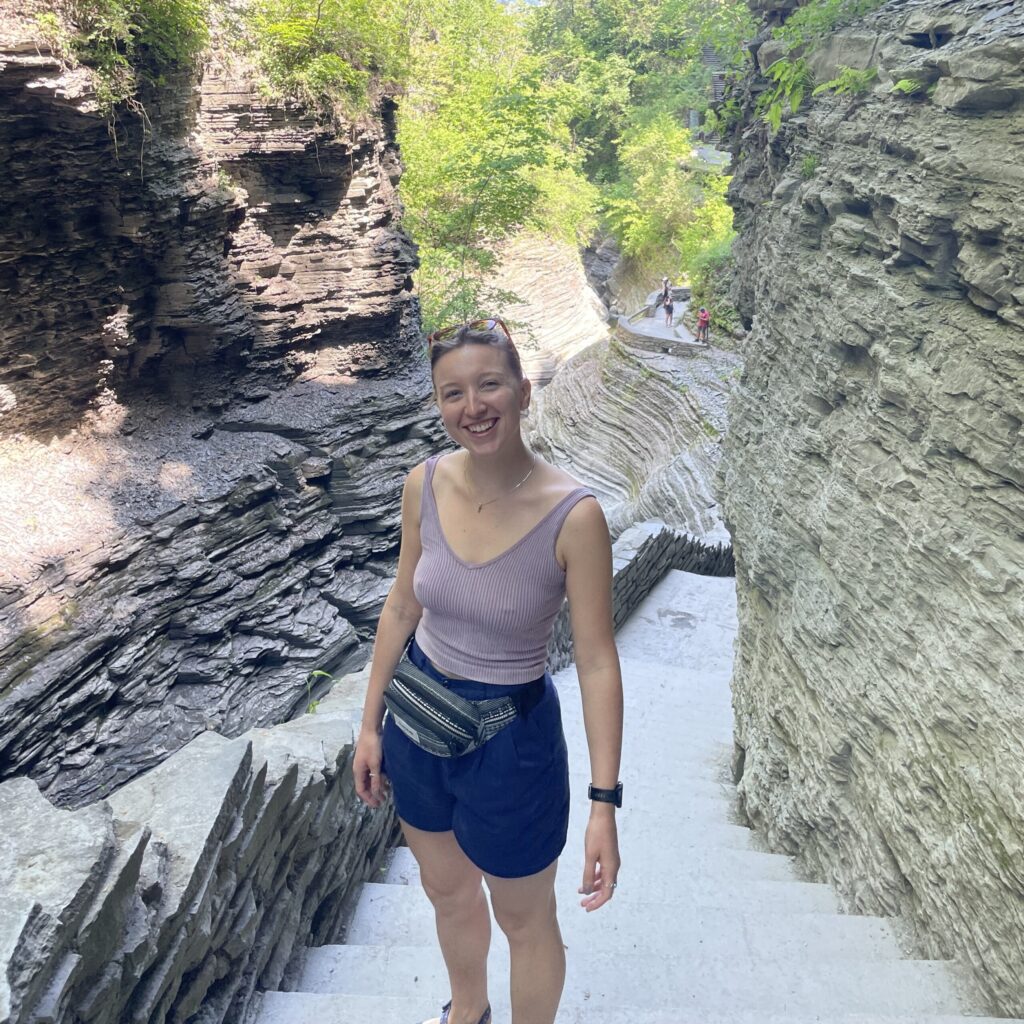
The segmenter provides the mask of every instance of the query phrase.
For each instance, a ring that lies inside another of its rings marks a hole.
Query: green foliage
[[[321,701],[312,699],[312,689],[315,680],[324,678],[333,682],[334,678],[330,673],[322,670],[313,670],[308,673],[306,680],[307,699],[306,714],[315,714]]]
[[[407,226],[420,247],[421,266],[418,281],[426,328],[498,310],[513,297],[495,290],[487,281],[497,264],[497,245],[518,230],[532,228],[577,245],[589,238],[595,225],[596,191],[579,172],[583,154],[575,147],[567,121],[577,101],[570,86],[545,74],[546,60],[531,53],[522,16],[490,0],[458,0],[427,11],[413,47],[409,92],[400,107],[399,138],[406,169],[402,184]]]
[[[781,58],[773,63],[766,71],[766,76],[775,83],[774,88],[762,93],[758,100],[756,108],[758,112],[768,124],[772,133],[778,132],[783,117],[784,109],[788,107],[792,113],[796,113],[802,103],[807,92],[813,85],[813,74],[806,60],[802,57],[792,60]]]
[[[717,239],[694,258],[690,273],[691,293],[690,310],[694,311],[703,306],[711,313],[711,321],[713,325],[730,332],[741,326],[740,318],[729,298],[729,291],[735,270],[731,249],[733,234]]]
[[[886,0],[811,0],[791,14],[784,25],[774,31],[774,36],[787,43],[790,51],[817,41],[879,8]]]
[[[754,35],[756,26],[745,0],[590,0],[585,5],[577,0],[549,0],[531,11],[530,38],[536,52],[549,54],[549,74],[575,86],[580,103],[570,119],[570,128],[587,154],[586,168],[594,181],[610,182],[618,178],[618,140],[640,125],[666,114],[682,121],[687,110],[704,111],[709,105],[708,77],[701,58],[702,46],[711,46],[727,65],[739,59],[743,40]]]
[[[877,79],[878,72],[876,68],[869,68],[861,70],[848,67],[840,67],[837,77],[814,88],[811,96],[816,96],[824,92],[829,91],[839,95],[861,95],[869,91],[872,85]]]
[[[928,87],[927,83],[916,79],[901,79],[894,83],[891,92],[907,96],[916,96],[925,93]]]
[[[208,36],[208,0],[59,0],[53,11],[40,15],[38,23],[45,37],[64,58],[92,69],[98,102],[103,112],[110,118],[119,104],[134,100],[140,77],[159,84],[165,72],[192,64],[205,46]]]
[[[742,118],[742,111],[739,103],[735,98],[729,97],[715,107],[708,108],[704,116],[703,129],[710,133],[716,133],[727,134]]]
[[[629,132],[619,143],[620,180],[606,191],[605,215],[626,256],[651,277],[686,272],[704,249],[731,234],[732,212],[724,200],[729,179],[717,169],[694,163],[690,133],[666,114]]]
[[[853,22],[881,6],[886,0],[810,0],[790,15],[784,25],[775,29],[773,35],[787,44],[784,55],[767,69],[766,75],[775,83],[775,87],[759,97],[757,110],[768,124],[773,134],[778,131],[787,105],[795,114],[808,90],[813,88],[812,97],[827,91],[843,94],[858,95],[867,91],[877,76],[875,69],[858,70],[844,67],[835,79],[814,87],[813,78],[802,51],[844,26]]]
[[[369,85],[373,79],[402,82],[408,69],[412,6],[393,0],[256,0],[248,12],[249,36],[255,59],[274,94],[294,98],[323,113],[339,112],[350,116],[366,106]]]
[[[808,180],[813,177],[820,163],[820,158],[815,154],[808,154],[803,157],[800,168],[801,176],[804,180]]]

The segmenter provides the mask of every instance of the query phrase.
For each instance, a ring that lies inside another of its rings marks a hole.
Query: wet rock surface
[[[397,551],[401,483],[407,469],[439,445],[440,427],[428,412],[429,384],[410,279],[416,253],[398,225],[398,163],[391,102],[382,98],[376,118],[329,133],[298,107],[268,105],[246,82],[210,73],[201,83],[182,79],[144,97],[150,129],[128,114],[118,121],[116,147],[88,91],[35,40],[4,38],[0,64],[0,143],[7,155],[2,182],[8,210],[0,227],[0,776],[29,775],[59,804],[77,805],[94,799],[162,760],[209,727],[230,735],[283,720],[306,706],[309,670],[344,671],[367,657],[362,642],[383,601]]]
[[[1020,976],[1021,884],[1018,869],[1024,814],[1019,788],[1024,549],[1024,468],[1020,430],[1024,417],[1024,228],[1020,200],[1024,159],[1024,8],[993,0],[889,4],[808,56],[820,82],[835,76],[837,64],[878,68],[878,83],[865,97],[818,97],[769,139],[763,124],[746,127],[731,193],[739,228],[737,305],[753,331],[741,348],[746,368],[732,407],[724,461],[725,511],[735,544],[740,625],[735,682],[739,786],[746,812],[776,847],[797,854],[813,874],[836,882],[853,911],[900,914],[915,923],[923,951],[967,964],[997,1010],[1018,1015],[1024,1008]],[[914,96],[892,90],[897,81],[920,81]]]

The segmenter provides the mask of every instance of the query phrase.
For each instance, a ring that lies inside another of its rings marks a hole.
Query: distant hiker
[[[664,308],[667,326],[672,326],[673,304],[673,297],[672,288],[668,277],[663,277],[662,282],[662,288],[655,307],[660,306]]]
[[[710,313],[703,307],[701,307],[698,314],[696,340],[709,345],[709,335]]]

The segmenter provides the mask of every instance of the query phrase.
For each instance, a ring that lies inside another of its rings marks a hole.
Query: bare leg
[[[558,923],[554,885],[557,861],[541,872],[524,878],[508,879],[486,875],[496,920],[509,940],[511,960],[511,990],[512,1024],[553,1024],[563,989],[565,974],[565,952]]]
[[[419,830],[402,821],[403,833],[419,865],[422,884],[434,908],[437,934],[450,979],[452,1005],[449,1017],[450,1024],[478,1024],[488,1004],[487,983],[487,957],[490,940],[490,916],[482,883],[482,873],[464,854],[452,832],[436,833]]]

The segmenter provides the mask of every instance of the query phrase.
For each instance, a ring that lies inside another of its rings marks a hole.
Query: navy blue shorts
[[[419,748],[386,716],[383,732],[383,772],[388,776],[399,817],[413,827],[430,832],[453,831],[460,847],[474,864],[488,874],[506,878],[525,877],[541,871],[558,858],[566,843],[569,812],[568,761],[557,690],[547,673],[537,702],[473,753],[454,758],[435,757]],[[409,652],[414,664],[467,700],[480,700],[516,692],[522,688],[451,679],[438,673],[414,641]]]

